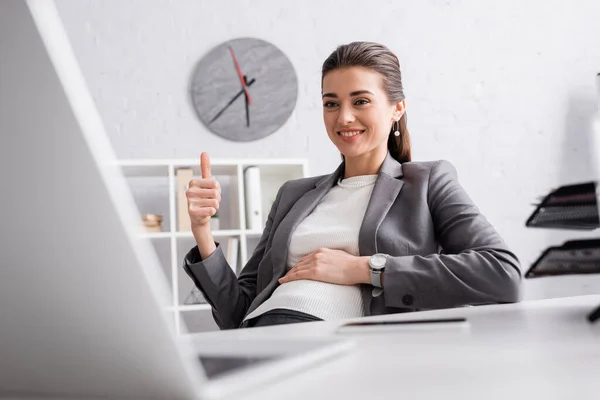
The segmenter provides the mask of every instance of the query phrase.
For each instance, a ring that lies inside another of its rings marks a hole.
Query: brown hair
[[[322,82],[327,73],[340,68],[351,67],[365,67],[373,70],[382,76],[383,88],[386,93],[391,104],[398,103],[405,99],[398,57],[385,46],[371,42],[353,42],[348,44],[338,46],[323,63],[322,70]],[[388,138],[388,149],[393,158],[402,163],[411,161],[411,150],[409,133],[407,127],[406,111],[398,122],[400,136],[394,136],[395,128],[393,123]]]

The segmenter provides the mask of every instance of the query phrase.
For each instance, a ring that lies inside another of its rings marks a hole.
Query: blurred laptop
[[[174,332],[173,317],[166,308],[172,296],[151,242],[138,236],[142,220],[119,168],[98,114],[71,49],[53,2],[44,0],[0,2],[0,180],[2,184],[0,298],[0,397],[12,397],[207,398],[243,391],[248,394],[250,388],[343,354],[351,347],[351,342],[339,339],[226,340],[194,342],[191,335],[177,337]]]

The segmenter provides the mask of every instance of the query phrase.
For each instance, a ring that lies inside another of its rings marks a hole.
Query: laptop
[[[235,342],[223,338],[198,342],[192,335],[176,336],[168,306],[171,293],[153,246],[140,236],[141,219],[125,179],[122,175],[99,116],[72,51],[53,2],[45,0],[0,1],[0,183],[2,187],[0,222],[2,233],[0,243],[0,397],[121,398],[161,398],[203,399],[250,392],[266,382],[283,379],[291,374],[347,353],[353,342],[339,338],[239,340]]]

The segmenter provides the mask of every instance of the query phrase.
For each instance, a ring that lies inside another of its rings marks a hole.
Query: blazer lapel
[[[298,224],[307,216],[311,213],[321,200],[327,193],[337,182],[344,170],[344,163],[342,163],[335,172],[318,181],[313,189],[307,192],[298,199],[287,214],[283,219],[278,227],[273,239],[272,246],[273,275],[279,278],[285,274],[287,262],[288,252],[291,236]]]
[[[381,223],[389,211],[396,199],[404,183],[401,177],[403,176],[401,164],[396,161],[388,152],[380,170],[368,204],[362,224],[359,233],[359,252],[361,256],[369,256],[378,252],[377,245],[377,231]],[[363,302],[363,307],[364,315],[368,316],[371,315],[370,309],[375,294],[371,285],[361,285],[361,295]],[[375,301],[384,301],[381,298]]]
[[[377,253],[377,243],[376,236],[378,228],[398,196],[401,189],[404,183],[402,179],[402,166],[388,153],[388,154],[381,167],[371,195],[359,233],[359,251],[361,255],[366,256]]]

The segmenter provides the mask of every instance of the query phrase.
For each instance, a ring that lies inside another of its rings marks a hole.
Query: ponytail
[[[393,124],[388,137],[388,149],[392,157],[398,161],[399,163],[410,162],[412,158],[411,153],[411,149],[410,138],[407,126],[407,120],[406,113],[405,111],[398,123],[400,135],[396,136],[394,126],[397,124]]]

